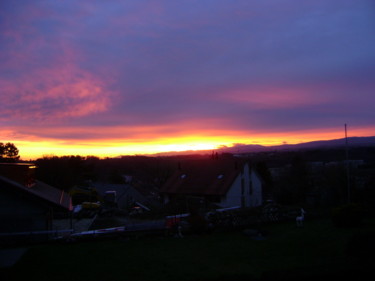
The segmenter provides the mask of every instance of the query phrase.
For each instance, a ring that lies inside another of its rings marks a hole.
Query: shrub
[[[194,234],[201,234],[205,232],[206,232],[208,224],[204,217],[196,212],[191,212],[189,217],[188,218],[188,223],[190,224],[191,230]]]
[[[374,255],[375,251],[375,240],[374,242],[375,233],[373,230],[372,232],[364,233],[358,233],[351,236],[348,242],[346,251],[348,255],[360,258],[368,259],[372,259]]]
[[[333,209],[332,212],[332,221],[335,226],[340,227],[354,227],[359,226],[362,222],[363,217],[364,215],[364,211],[361,205],[357,204],[347,204]]]

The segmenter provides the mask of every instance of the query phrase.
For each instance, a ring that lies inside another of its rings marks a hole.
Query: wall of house
[[[4,189],[0,182],[0,233],[33,231],[48,230],[48,224],[47,222],[49,209],[39,204],[33,199],[18,192],[10,192]]]
[[[250,173],[250,182],[248,188],[249,196],[248,198],[249,206],[254,207],[262,205],[263,200],[262,195],[262,183],[257,173],[252,170]]]
[[[245,164],[244,168],[235,180],[232,185],[228,192],[222,199],[220,206],[224,208],[229,207],[233,207],[237,206],[241,207],[254,207],[262,205],[262,184],[260,179],[256,173],[250,170],[248,164]]]
[[[247,198],[248,196],[248,190],[250,178],[249,173],[249,168],[247,164],[245,164],[241,173],[237,176],[229,190],[225,196],[223,196],[220,206],[224,208],[229,207],[248,207],[249,199]]]
[[[239,175],[235,180],[232,185],[231,187],[225,196],[223,196],[221,201],[219,204],[222,208],[233,207],[240,207],[241,205],[241,175]]]

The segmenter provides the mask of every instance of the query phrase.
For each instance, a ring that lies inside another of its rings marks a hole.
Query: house
[[[113,200],[116,204],[117,208],[124,210],[131,210],[132,207],[139,206],[146,210],[154,207],[158,202],[149,197],[131,184],[115,184],[99,182],[93,182],[92,185],[98,193],[100,197],[106,199],[111,193]]]
[[[250,169],[249,164],[240,159],[232,158],[217,159],[200,159],[188,160],[179,163],[177,171],[173,174],[161,188],[161,194],[165,204],[177,199],[185,201],[186,205],[194,201],[207,205],[214,205],[218,208],[239,207],[255,207],[262,204],[262,181],[256,172],[252,169]]]
[[[0,163],[0,238],[3,243],[4,238],[19,236],[25,233],[36,232],[45,233],[52,229],[52,221],[56,213],[64,212],[69,213],[72,209],[71,199],[69,195],[63,191],[48,185],[35,179],[35,172],[36,166],[28,163]]]

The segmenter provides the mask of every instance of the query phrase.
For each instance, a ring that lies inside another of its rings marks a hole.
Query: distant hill
[[[267,148],[278,149],[303,149],[324,148],[337,147],[341,147],[346,145],[346,141],[344,137],[340,139],[316,141],[315,141],[303,143],[291,145],[285,144],[287,145],[273,146]],[[363,146],[375,146],[375,136],[373,137],[349,137],[348,140],[348,146],[351,147],[356,146],[354,147]]]
[[[345,137],[340,139],[328,140],[315,141],[303,143],[295,144],[288,144],[273,146],[252,145],[242,144],[238,144],[234,146],[230,147],[225,147],[219,148],[214,151],[220,153],[228,153],[237,154],[250,153],[271,151],[294,150],[324,148],[342,147],[346,145]],[[371,137],[352,137],[348,138],[348,147],[369,146],[375,146],[375,136]],[[187,151],[177,152],[175,151],[153,154],[155,156],[169,156],[180,155],[203,154],[211,154],[213,150],[203,150],[195,151],[189,150],[191,151]]]

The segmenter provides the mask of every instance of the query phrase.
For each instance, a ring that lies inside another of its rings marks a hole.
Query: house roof
[[[72,206],[71,199],[70,195],[62,190],[58,189],[47,184],[39,181],[35,181],[35,183],[32,187],[28,187],[6,177],[0,175],[0,181],[4,182],[14,190],[28,194],[33,197],[42,200],[51,205],[67,210],[73,210]]]
[[[71,196],[62,190],[58,189],[47,184],[36,180],[35,177],[35,168],[38,168],[32,163],[0,163],[0,181],[4,182],[5,184],[4,188],[7,188],[15,192],[21,192],[30,195],[32,198],[41,200],[56,207],[60,208],[67,210],[72,210]]]
[[[169,194],[210,195],[224,195],[227,193],[233,182],[243,169],[245,162],[238,159],[201,159],[197,160],[189,160],[179,163],[179,166],[177,170],[167,181],[161,188],[161,193]]]

